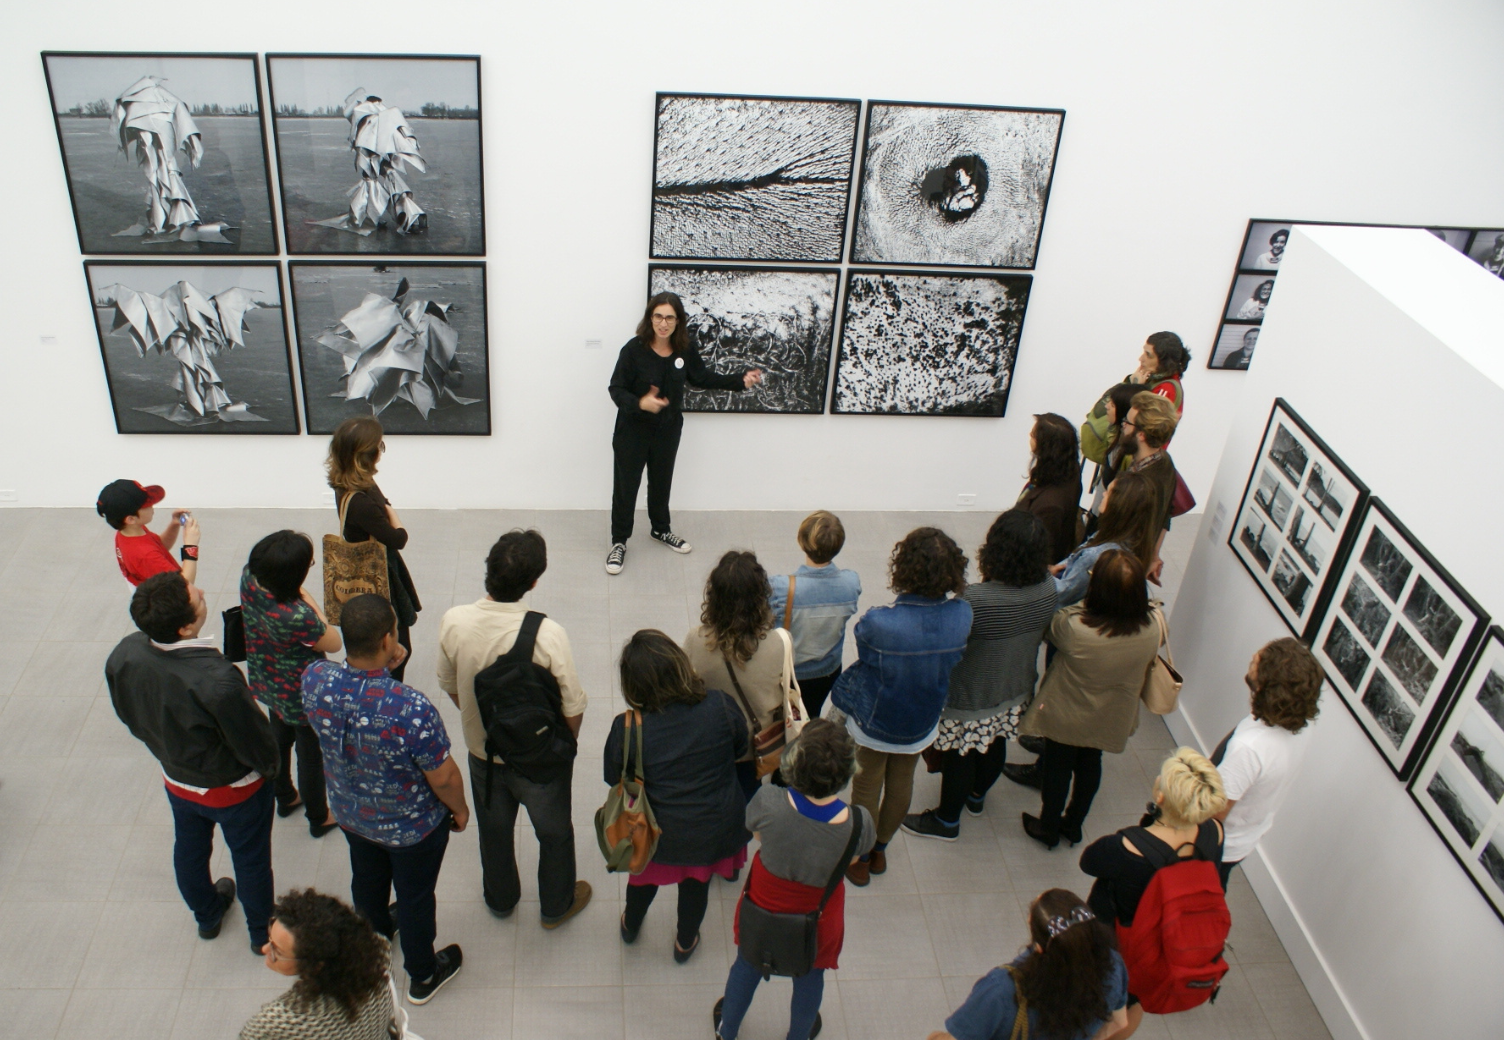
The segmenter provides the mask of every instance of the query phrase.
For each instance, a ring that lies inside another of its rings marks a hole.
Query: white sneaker
[[[605,567],[607,573],[613,575],[618,574],[623,570],[626,553],[626,546],[622,543],[615,543],[608,554]]]
[[[653,531],[649,536],[681,554],[689,554],[693,548],[684,539],[669,531]]]

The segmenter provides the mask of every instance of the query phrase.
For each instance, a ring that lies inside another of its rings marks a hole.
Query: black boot
[[[1059,829],[1052,831],[1047,829],[1040,819],[1025,812],[1022,816],[1023,829],[1029,836],[1042,844],[1048,849],[1052,850],[1058,845],[1060,838]]]
[[[1038,762],[1025,764],[1008,763],[1003,766],[1003,775],[1012,781],[1026,787],[1037,790],[1042,787],[1042,782]]]

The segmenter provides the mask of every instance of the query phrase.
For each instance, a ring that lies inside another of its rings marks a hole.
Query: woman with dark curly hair
[[[275,904],[267,945],[263,947],[266,966],[273,972],[298,979],[291,989],[267,1004],[243,1027],[239,1040],[389,1040],[395,1013],[388,976],[390,947],[361,915],[336,898],[309,889],[291,891]]]
[[[1127,972],[1112,931],[1075,893],[1059,888],[1045,891],[1031,903],[1028,914],[1030,943],[1010,965],[994,969],[976,983],[964,1004],[946,1020],[945,1030],[930,1034],[928,1040],[981,1040],[1020,1035],[1048,1040],[1114,1040],[1128,1036]],[[1027,1022],[1023,1031],[1014,1025],[1019,1016]]]
[[[1030,435],[1031,464],[1027,483],[1017,502],[1017,506],[1035,515],[1043,522],[1050,539],[1048,564],[1055,564],[1064,559],[1079,543],[1078,522],[1081,493],[1081,465],[1076,431],[1068,420],[1054,412],[1035,415],[1035,423]]]
[[[1321,666],[1306,645],[1291,636],[1268,643],[1253,656],[1244,680],[1250,691],[1251,711],[1223,741],[1210,759],[1220,770],[1228,805],[1216,818],[1225,822],[1226,844],[1219,869],[1225,891],[1232,868],[1249,855],[1272,824],[1274,815],[1290,791],[1308,746],[1309,723],[1317,717],[1324,675]]]
[[[672,956],[678,964],[688,961],[699,945],[711,877],[718,874],[730,880],[745,863],[748,834],[743,824],[746,802],[736,778],[735,762],[749,751],[750,740],[745,716],[724,692],[706,687],[681,648],[659,630],[640,630],[623,647],[619,665],[622,694],[628,708],[641,713],[642,766],[646,796],[662,832],[654,857],[642,872],[629,878],[620,931],[624,943],[635,942],[660,885],[678,886],[678,921]],[[615,717],[606,742],[603,765],[605,784],[616,785],[622,774],[626,714]]]
[[[968,585],[962,597],[972,606],[971,628],[963,656],[950,675],[948,696],[934,745],[941,753],[942,782],[939,807],[906,817],[902,827],[907,833],[949,841],[958,838],[962,805],[973,815],[981,815],[987,793],[1002,772],[1008,738],[1017,736],[1018,724],[1035,687],[1038,647],[1056,609],[1056,591],[1046,565],[1050,537],[1038,517],[1020,507],[1001,514],[992,524],[977,557],[982,581]]]
[[[894,546],[889,563],[890,586],[897,596],[893,604],[870,608],[854,626],[859,661],[840,675],[831,692],[831,703],[847,716],[847,727],[857,744],[858,775],[853,784],[852,800],[876,818],[877,842],[870,854],[850,866],[847,877],[857,887],[870,884],[870,875],[886,872],[885,848],[902,823],[911,804],[914,768],[921,752],[934,741],[949,689],[950,674],[965,650],[972,620],[972,606],[962,597],[968,560],[952,538],[935,527],[914,529]]]
[[[779,628],[771,639],[774,621],[769,601],[772,590],[766,573],[753,552],[731,551],[724,554],[706,581],[700,626],[690,630],[683,645],[692,666],[708,687],[728,692],[741,708],[754,735],[783,718],[784,689],[792,677],[785,671],[785,662],[793,659],[787,648],[788,633]],[[751,749],[737,764],[738,779],[749,801],[761,783]]]

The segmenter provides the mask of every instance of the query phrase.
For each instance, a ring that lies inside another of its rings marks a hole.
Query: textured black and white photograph
[[[1261,322],[1273,292],[1276,275],[1270,274],[1239,274],[1235,276],[1224,314],[1226,320]]]
[[[1490,273],[1504,278],[1504,229],[1481,229],[1475,231],[1467,255]]]
[[[659,93],[656,101],[655,148],[650,255],[656,259],[799,261],[839,262],[842,254],[854,162],[860,102],[856,100],[672,94]]]
[[[1064,118],[1064,110],[869,101],[851,262],[1030,269],[1035,266]]]
[[[294,254],[369,254],[476,256],[485,254],[479,57],[466,56],[334,55],[270,54],[267,63],[287,250]]]
[[[280,272],[276,262],[186,263],[135,260],[129,261],[86,261],[84,266],[117,432],[145,434],[295,434],[299,432]]]
[[[1259,221],[1250,221],[1238,266],[1240,272],[1277,272],[1282,262],[1293,224],[1289,222]]]
[[[835,413],[999,417],[1005,414],[1032,278],[1025,275],[948,274],[851,270],[848,274],[832,404]]]
[[[1355,511],[1366,497],[1367,489],[1283,398],[1275,401],[1239,506],[1240,523],[1227,542],[1295,636],[1311,637],[1329,600],[1341,586],[1333,583],[1344,563]]]
[[[328,434],[347,417],[375,415],[387,434],[487,435],[491,432],[486,313],[485,264],[478,262],[347,263],[294,261],[289,266],[296,321],[296,338],[309,433]]]
[[[1476,602],[1378,499],[1369,499],[1354,530],[1353,548],[1339,575],[1340,608],[1327,611],[1311,644],[1330,681],[1390,766],[1403,780],[1413,772],[1487,626],[1488,618]]]
[[[1470,672],[1459,686],[1455,701],[1410,786],[1410,793],[1460,864],[1500,916],[1504,919],[1504,807],[1504,629],[1492,628]]]
[[[260,98],[258,65],[254,54],[182,54],[43,52],[43,62],[82,252],[158,256],[275,255],[278,251]]]
[[[1251,363],[1261,331],[1261,326],[1255,323],[1240,322],[1222,324],[1207,366],[1212,369],[1232,371],[1246,371]]]
[[[818,414],[824,411],[833,336],[834,316],[839,275],[837,271],[782,268],[649,265],[649,296],[665,291],[678,293],[684,304],[690,341],[715,372],[761,368],[763,381],[751,390],[741,392],[685,388],[684,411]]]

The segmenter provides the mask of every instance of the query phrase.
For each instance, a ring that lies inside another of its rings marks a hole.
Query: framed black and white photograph
[[[851,262],[1032,269],[1036,262],[1065,114],[1064,110],[869,101]]]
[[[1357,515],[1368,496],[1367,488],[1285,401],[1276,399],[1250,474],[1228,544],[1294,634],[1300,637],[1314,628],[1331,593],[1334,572],[1341,568]]]
[[[1208,360],[1208,368],[1234,371],[1243,371],[1249,368],[1262,327],[1257,323],[1239,322],[1222,324],[1214,349]]]
[[[1426,228],[1430,233],[1456,250],[1466,254],[1473,235],[1473,230],[1464,228],[1455,228],[1439,227],[1437,228]]]
[[[42,52],[43,63],[82,253],[163,256],[274,255],[278,252],[256,55],[252,54],[178,54],[107,52]]]
[[[267,63],[287,250],[291,254],[358,254],[480,256],[485,254],[480,76],[480,58],[471,56],[268,54]]]
[[[1224,320],[1261,322],[1273,292],[1276,274],[1272,272],[1265,274],[1237,274],[1232,284],[1224,314]]]
[[[1278,272],[1294,224],[1289,222],[1253,220],[1249,222],[1238,266],[1239,272]]]
[[[658,93],[656,100],[655,147],[650,255],[656,259],[795,261],[839,262],[844,244],[860,107],[859,100]]]
[[[386,434],[489,435],[491,431],[485,265],[481,262],[432,262],[372,263],[297,261],[289,263],[298,354],[309,433],[328,434],[345,418],[369,415],[379,417]]]
[[[1496,626],[1490,630],[1475,663],[1458,691],[1455,701],[1409,788],[1412,797],[1500,918],[1504,920],[1504,630]]]
[[[1409,778],[1443,709],[1487,626],[1488,618],[1478,605],[1378,498],[1369,499],[1331,605],[1315,634],[1312,646],[1330,681],[1397,776]]]
[[[292,375],[280,266],[274,262],[188,263],[140,260],[90,261],[84,267],[117,430],[121,434],[298,434],[299,422]]]
[[[683,410],[699,412],[757,412],[819,414],[824,411],[830,362],[839,274],[837,270],[755,267],[649,265],[649,296],[665,291],[679,294],[684,304],[690,341],[713,372],[762,369],[762,383],[742,392],[685,388]]]
[[[1504,277],[1504,229],[1479,229],[1474,232],[1467,255],[1482,266],[1486,270],[1499,277]]]
[[[852,270],[848,274],[831,412],[849,414],[1003,416],[1005,412],[1032,280],[1028,275],[944,274],[920,272]]]

